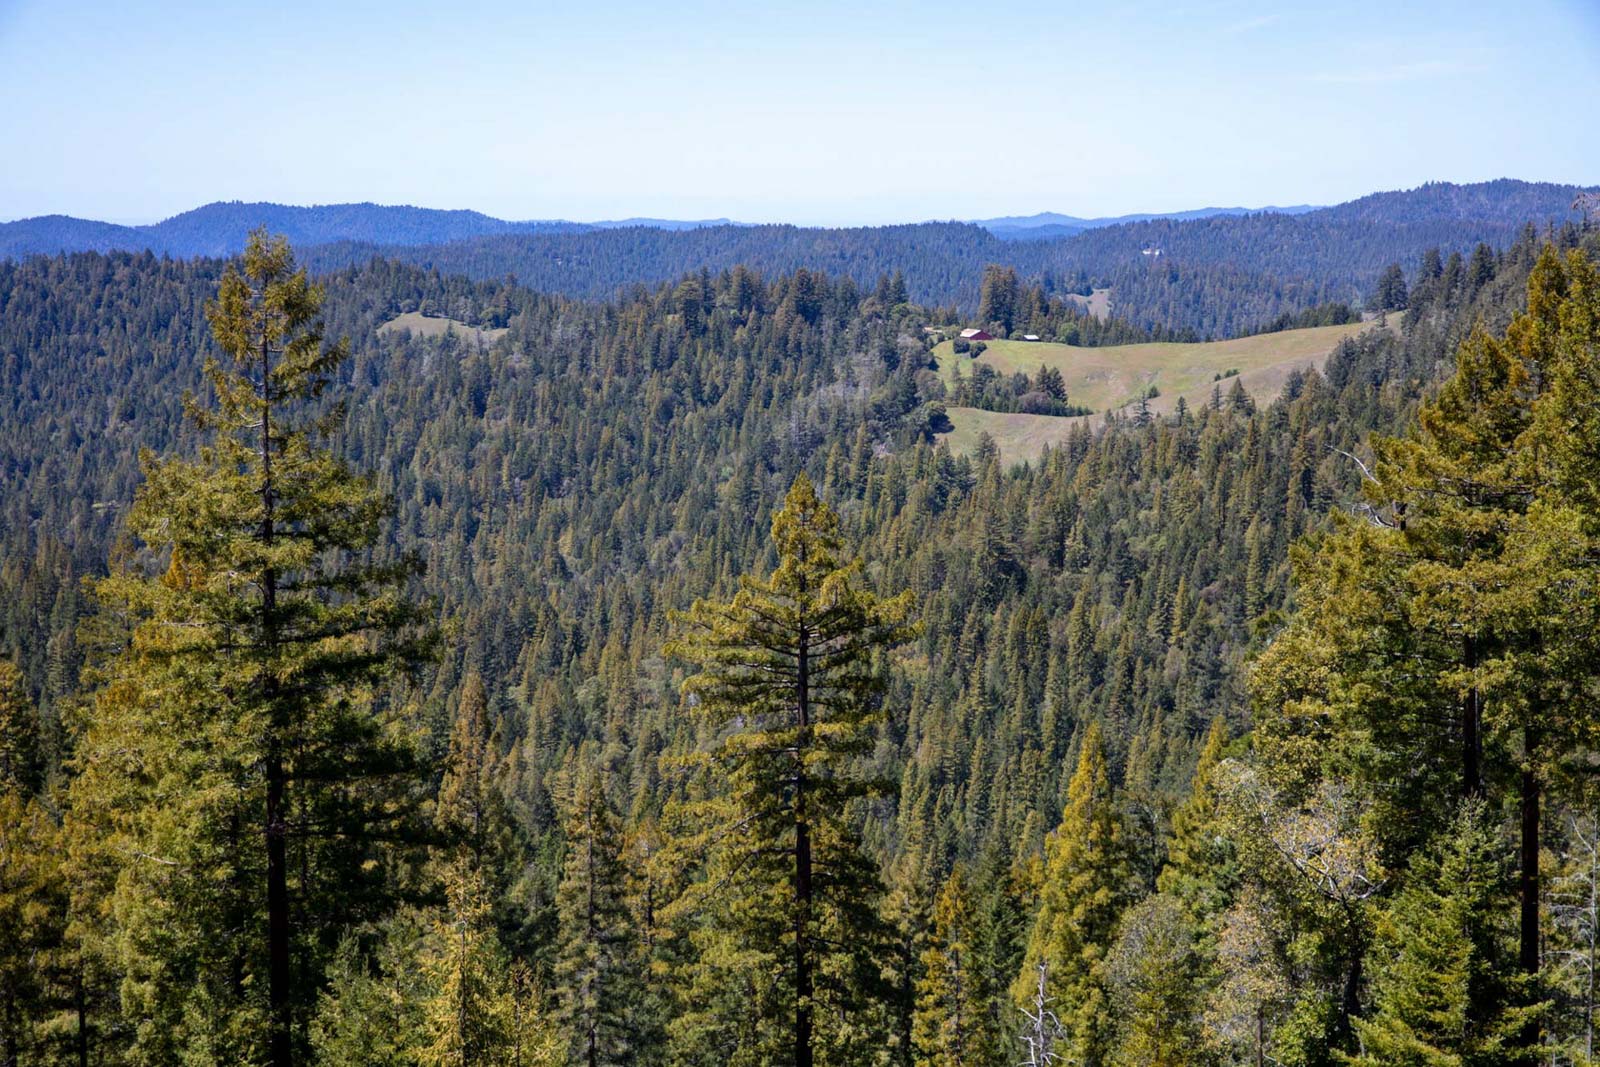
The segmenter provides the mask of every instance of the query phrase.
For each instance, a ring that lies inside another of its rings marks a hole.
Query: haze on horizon
[[[1600,182],[1600,143],[1578,121],[1600,95],[1600,9],[1585,0],[1531,0],[1514,11],[1486,2],[1147,2],[1069,9],[1035,0],[1003,0],[978,12],[958,3],[853,5],[825,0],[797,14],[720,3],[572,5],[348,3],[329,11],[303,0],[223,9],[195,1],[64,4],[0,0],[0,93],[15,103],[0,116],[0,220],[52,213],[147,223],[219,198],[302,204],[360,201],[478,210],[507,219],[656,217],[855,224],[1056,212],[1085,216],[1268,204],[1329,203],[1431,180],[1476,181],[1505,176],[1582,184]]]

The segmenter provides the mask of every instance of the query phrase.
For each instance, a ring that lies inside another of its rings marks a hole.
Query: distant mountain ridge
[[[1574,186],[1503,179],[1470,185],[1434,183],[1306,211],[1214,209],[1106,223],[1065,235],[1048,232],[1075,217],[1046,215],[995,220],[1016,227],[1003,233],[972,222],[935,222],[889,226],[831,228],[639,219],[587,224],[558,220],[510,222],[474,212],[356,204],[306,208],[236,203],[211,204],[150,226],[129,227],[55,216],[0,225],[0,258],[64,251],[152,251],[181,258],[233,254],[249,229],[262,224],[291,238],[305,263],[319,273],[367,263],[377,257],[480,280],[511,277],[542,292],[603,300],[638,285],[653,286],[702,270],[720,271],[740,265],[770,276],[810,268],[872,286],[882,276],[902,272],[912,300],[974,311],[984,270],[989,264],[1004,264],[1055,293],[1110,289],[1116,315],[1140,326],[1192,331],[1196,337],[1235,337],[1282,316],[1331,301],[1362,305],[1383,269],[1392,262],[1412,266],[1427,249],[1467,254],[1479,243],[1506,248],[1530,225],[1539,228],[1578,222]]]
[[[720,226],[739,226],[750,225],[726,218],[691,220],[678,220],[648,217],[631,217],[627,219],[568,224],[580,229],[617,229],[639,227],[675,231],[680,231]]]
[[[77,251],[150,251],[177,257],[234,255],[241,250],[248,230],[263,225],[301,247],[346,242],[390,246],[413,247],[510,234],[566,233],[635,228],[680,232],[705,228],[753,225],[725,218],[686,220],[646,217],[580,222],[561,219],[505,220],[474,211],[363,203],[299,206],[262,202],[217,201],[148,225],[127,225],[58,214],[0,223],[0,258]],[[1068,236],[1094,228],[1155,219],[1187,219],[1270,211],[1292,214],[1314,209],[1307,207],[1280,208],[1206,208],[1179,212],[1084,218],[1052,212],[981,220],[972,223],[1000,237],[1032,240]]]
[[[347,241],[410,247],[507,234],[558,233],[638,227],[675,231],[734,224],[727,219],[701,220],[633,219],[580,223],[560,219],[508,221],[470,210],[449,210],[366,203],[302,206],[232,201],[212,203],[149,225],[123,225],[62,215],[41,216],[0,224],[0,258],[77,251],[149,251],[179,257],[232,255],[242,250],[247,232],[263,224],[275,233],[284,233],[297,248]]]
[[[1053,236],[1069,236],[1086,230],[1137,222],[1156,220],[1173,220],[1180,221],[1221,216],[1234,216],[1270,213],[1293,215],[1302,214],[1321,209],[1315,205],[1253,207],[1212,207],[1165,213],[1139,213],[1110,217],[1079,217],[1053,212],[1043,212],[1027,216],[1013,216],[974,220],[975,224],[1001,237],[1009,239],[1038,239]]]
[[[261,225],[286,236],[298,247],[343,243],[396,247],[418,247],[506,235],[557,234],[636,228],[678,233],[708,228],[750,226],[725,218],[690,220],[642,217],[586,222],[558,219],[504,220],[476,211],[358,203],[300,206],[261,202],[218,201],[148,225],[126,225],[57,214],[0,223],[0,258],[77,251],[150,251],[177,257],[234,255],[241,250],[248,230]],[[968,223],[1005,240],[1053,240],[1131,224],[1183,222],[1264,215],[1301,216],[1323,212],[1358,213],[1369,221],[1379,221],[1398,210],[1412,218],[1479,217],[1530,189],[1540,211],[1548,210],[1552,198],[1539,192],[1556,189],[1569,202],[1578,187],[1504,180],[1473,185],[1433,183],[1411,190],[1378,193],[1335,206],[1210,207],[1165,213],[1138,213],[1106,217],[1083,217],[1053,212],[972,220]],[[836,228],[798,227],[821,234]],[[884,227],[844,227],[859,230]]]
[[[563,228],[566,224],[555,222],[511,223],[470,210],[441,210],[359,203],[307,207],[234,201],[209,204],[147,226],[124,226],[57,215],[0,223],[0,257],[67,251],[149,251],[179,257],[232,255],[241,250],[248,230],[261,225],[286,236],[299,247],[345,240],[360,240],[403,245],[436,244],[465,238]]]
[[[1232,336],[1289,312],[1332,300],[1359,304],[1388,263],[1412,265],[1425,249],[1469,253],[1478,242],[1505,248],[1530,224],[1536,227],[1578,221],[1571,207],[1577,187],[1504,180],[1469,187],[1438,183],[1295,214],[1268,212],[1151,219],[1100,226],[1069,236],[1024,240],[1007,239],[976,223],[950,222],[830,229],[784,225],[712,226],[677,233],[651,228],[490,235],[443,245],[406,247],[353,241],[306,249],[305,260],[318,270],[339,269],[382,257],[483,280],[511,276],[538,290],[601,299],[636,284],[654,285],[702,268],[718,271],[742,265],[769,275],[808,267],[871,286],[880,275],[903,271],[913,300],[974,309],[984,266],[999,263],[1065,292],[1111,287],[1118,315],[1141,325],[1192,329],[1202,336]]]

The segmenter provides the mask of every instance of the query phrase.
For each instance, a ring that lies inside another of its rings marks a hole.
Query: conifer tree
[[[978,1047],[977,1063],[1010,1064],[1015,1056],[1014,1034],[1018,1021],[1010,990],[1021,965],[1028,932],[1027,916],[1017,877],[1005,852],[996,843],[989,848],[976,869],[971,895],[973,900],[970,940],[973,961],[970,969],[979,987],[979,1000],[986,1019],[976,1032],[983,1041]]]
[[[1375,821],[1391,854],[1404,856],[1443,829],[1438,818],[1459,799],[1515,792],[1519,811],[1519,961],[1526,975],[1540,972],[1542,816],[1546,792],[1560,776],[1558,753],[1595,743],[1594,719],[1583,710],[1595,675],[1596,534],[1593,447],[1576,429],[1593,416],[1590,386],[1600,375],[1600,290],[1593,267],[1581,256],[1563,260],[1547,247],[1530,272],[1527,307],[1498,338],[1478,329],[1458,351],[1456,373],[1419,413],[1419,429],[1409,437],[1376,439],[1364,521],[1346,520],[1336,534],[1297,559],[1302,611],[1261,672],[1269,679],[1316,657],[1321,680],[1300,707],[1319,706],[1345,767],[1326,769],[1355,775],[1386,810]],[[1278,730],[1270,715],[1261,732],[1268,739]]]
[[[294,265],[287,243],[256,232],[207,311],[226,364],[209,359],[205,370],[217,405],[186,404],[204,439],[194,459],[141,458],[145,479],[128,517],[129,529],[167,569],[155,578],[133,564],[98,585],[105,611],[125,613],[132,634],[110,666],[78,758],[72,810],[104,827],[100,845],[122,859],[116,876],[125,1002],[147,1016],[134,1041],[156,1059],[204,1052],[239,1062],[292,1063],[302,1044],[320,959],[336,942],[340,926],[380,916],[391,891],[387,845],[408,817],[409,746],[387,724],[378,689],[395,669],[417,661],[428,651],[417,612],[401,592],[415,565],[366,562],[390,503],[317,441],[334,427],[339,408],[317,408],[347,350],[324,344],[318,316],[322,295]]]
[[[44,772],[36,712],[26,694],[21,673],[10,661],[0,660],[0,1064],[47,1062],[45,1030],[53,1008],[51,983],[63,954],[68,887],[60,859],[62,832],[49,797],[41,794]]]
[[[1518,676],[1518,699],[1507,702],[1512,713],[1493,716],[1489,723],[1503,734],[1519,730],[1521,959],[1525,970],[1537,970],[1540,959],[1544,789],[1575,790],[1580,798],[1588,796],[1583,774],[1572,774],[1570,753],[1600,746],[1600,722],[1592,713],[1593,694],[1600,683],[1600,440],[1594,390],[1600,383],[1600,265],[1577,250],[1561,260],[1547,247],[1529,281],[1528,312],[1508,326],[1506,343],[1536,368],[1541,386],[1518,455],[1523,479],[1538,487],[1536,500],[1508,537],[1507,562],[1490,608],[1500,626],[1514,636],[1504,663],[1485,667]]]
[[[429,929],[420,912],[403,911],[384,924],[376,947],[366,951],[355,933],[344,937],[327,970],[327,986],[319,995],[318,1009],[310,1024],[310,1042],[315,1061],[327,1065],[368,1065],[372,1067],[410,1067],[427,1042],[423,1006],[429,994],[426,976],[418,965],[421,947]]]
[[[565,1060],[559,1030],[550,1020],[526,966],[510,960],[497,938],[492,918],[492,903],[482,876],[470,863],[456,862],[446,874],[447,904],[432,915],[431,927],[418,955],[426,992],[421,1004],[421,1046],[410,1052],[423,1067],[554,1067]]]
[[[1372,981],[1374,1005],[1370,1017],[1355,1020],[1363,1051],[1348,1062],[1363,1067],[1415,1064],[1431,1067],[1487,1067],[1536,1061],[1537,1048],[1527,1046],[1527,1017],[1542,1010],[1540,1005],[1517,1007],[1530,978],[1519,974],[1512,946],[1514,928],[1496,836],[1480,800],[1469,799],[1430,854],[1419,855],[1408,872],[1409,882],[1379,919]]]
[[[881,962],[881,972],[889,999],[889,1030],[887,1044],[890,1061],[898,1067],[910,1067],[917,1062],[916,1028],[919,985],[924,975],[922,960],[927,939],[930,907],[923,899],[921,887],[925,882],[919,862],[903,857],[890,876],[892,881],[883,899],[882,913],[891,931],[891,941]]]
[[[1166,863],[1158,879],[1158,889],[1179,899],[1203,926],[1229,906],[1240,877],[1218,776],[1227,741],[1227,723],[1219,716],[1210,728],[1193,777],[1189,798],[1173,815]]]
[[[487,717],[487,698],[481,675],[473,669],[464,680],[452,728],[444,775],[438,793],[435,822],[465,846],[480,865],[487,861],[505,822],[500,794],[500,762],[491,746],[490,728]]]
[[[1201,995],[1200,966],[1187,909],[1173,897],[1158,893],[1129,908],[1122,918],[1117,941],[1107,958],[1107,976],[1118,1018],[1118,1030],[1111,1062],[1129,1067],[1185,1067],[1202,1063],[1200,1017]]]
[[[1113,793],[1099,722],[1087,726],[1062,819],[1047,843],[1039,910],[1032,929],[1023,968],[1012,991],[1019,1007],[1026,1008],[1035,997],[1038,966],[1046,965],[1051,1000],[1068,1034],[1069,1053],[1088,1067],[1108,1063],[1114,1024],[1103,965],[1115,938],[1118,919],[1129,895],[1131,875],[1121,822]]]
[[[985,999],[985,983],[974,942],[974,910],[963,875],[958,868],[951,873],[935,899],[927,945],[922,957],[923,972],[917,986],[914,1038],[920,1062],[939,1067],[970,1067],[991,1062],[999,1042]]]
[[[37,792],[43,783],[44,762],[37,714],[27,696],[21,671],[11,661],[0,659],[0,791],[11,790],[27,795]]]
[[[703,762],[715,773],[717,794],[705,808],[708,872],[686,904],[710,909],[711,936],[725,938],[726,923],[749,922],[753,928],[739,941],[744,952],[758,951],[781,975],[774,1006],[791,1024],[790,1034],[771,1052],[800,1067],[838,1062],[881,1034],[873,1034],[870,1018],[878,965],[872,956],[885,936],[875,903],[881,891],[873,863],[864,855],[848,809],[851,801],[871,792],[874,784],[860,768],[882,718],[882,653],[915,635],[909,594],[883,600],[861,586],[859,563],[840,561],[839,519],[800,474],[770,527],[779,567],[766,579],[744,578],[731,602],[698,601],[682,621],[688,631],[668,649],[702,668],[683,687],[690,706],[717,737]],[[746,899],[729,908],[725,895],[742,894]]]
[[[333,956],[308,1034],[317,1063],[349,1067],[472,1067],[552,1067],[567,1062],[565,1044],[528,966],[512,959],[498,939],[493,918],[494,899],[482,871],[463,847],[441,872],[445,902],[428,910],[403,909],[367,936],[348,935]]]
[[[1014,269],[992,264],[985,268],[980,290],[978,320],[983,327],[997,326],[1005,333],[1009,334],[1016,322],[1021,296],[1021,285]]]
[[[1399,264],[1390,264],[1379,277],[1372,305],[1375,309],[1383,311],[1404,310],[1407,305],[1407,289],[1403,271]]]
[[[627,902],[621,840],[596,771],[584,771],[574,786],[568,806],[565,840],[566,857],[557,894],[559,946],[554,978],[564,993],[557,1005],[557,1019],[565,1029],[574,1058],[588,1067],[631,1064],[639,1061],[634,1032],[642,991],[641,958]]]

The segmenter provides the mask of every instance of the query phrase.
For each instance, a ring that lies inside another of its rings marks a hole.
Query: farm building
[[[971,328],[961,331],[960,337],[965,340],[970,341],[984,341],[993,340],[992,335],[982,329]]]

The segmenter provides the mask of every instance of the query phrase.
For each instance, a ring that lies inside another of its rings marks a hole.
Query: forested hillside
[[[1009,263],[1024,277],[1056,293],[1088,292],[1092,284],[1114,288],[1118,314],[1143,326],[1224,335],[1257,330],[1273,318],[1339,297],[1360,299],[1354,289],[1301,278],[1279,279],[1224,261],[1214,266],[1171,260],[1158,264],[1141,255],[1137,240],[1123,239],[1109,253],[1076,261],[1066,245],[1056,242],[1007,242],[970,223],[925,223],[920,225],[830,230],[806,229],[791,226],[709,227],[683,233],[646,228],[563,234],[515,235],[415,248],[341,243],[309,250],[307,261],[326,270],[365,263],[375,255],[480,279],[514,278],[536,289],[604,299],[636,283],[660,283],[706,266],[718,271],[739,264],[767,273],[787,273],[803,267],[869,285],[883,273],[903,272],[910,297],[924,303],[976,308],[986,266]]]
[[[1251,333],[1280,315],[1332,301],[1361,303],[1385,266],[1396,261],[1414,262],[1428,247],[1467,253],[1480,242],[1501,249],[1516,240],[1525,228],[1573,219],[1573,187],[1502,181],[1478,186],[1431,185],[1300,214],[1259,214],[1126,223],[1051,240],[1007,241],[977,226],[954,223],[839,230],[780,227],[711,227],[683,234],[646,230],[488,237],[435,248],[336,246],[314,251],[311,261],[323,266],[345,265],[379,254],[479,278],[515,277],[537,289],[594,297],[607,297],[633,281],[663,281],[709,264],[714,270],[740,263],[771,273],[803,267],[849,276],[863,286],[882,273],[902,270],[914,300],[974,307],[984,266],[993,262],[1013,266],[1023,277],[1066,292],[1109,286],[1118,314],[1142,326],[1192,330],[1206,337]]]
[[[1160,219],[1181,220],[1268,212],[1286,214],[1299,214],[1318,209],[1312,205],[1271,206],[1254,209],[1238,207],[1230,208],[1206,208],[1164,213],[1140,213],[1110,217],[1083,218],[1052,212],[1043,212],[1028,216],[1013,216],[974,220],[979,225],[1002,237],[1013,240],[1024,240],[1071,235],[1092,228]]]
[[[1258,331],[1279,317],[1331,302],[1359,305],[1368,300],[1382,271],[1393,262],[1414,263],[1426,248],[1469,254],[1478,243],[1503,250],[1525,230],[1576,221],[1573,186],[1501,180],[1471,185],[1436,183],[1308,211],[1171,216],[1104,225],[1063,236],[1028,240],[1025,231],[998,235],[983,224],[948,222],[852,228],[680,224],[638,219],[638,225],[508,222],[468,211],[437,211],[366,204],[303,208],[269,204],[213,204],[148,227],[122,227],[57,217],[0,224],[0,256],[84,250],[145,250],[182,256],[235,254],[247,229],[261,224],[289,236],[312,268],[323,271],[364,264],[376,256],[482,280],[514,279],[537,291],[594,299],[612,299],[634,285],[656,286],[706,268],[716,273],[740,265],[771,276],[805,268],[870,286],[883,274],[903,273],[910,297],[926,305],[977,307],[983,270],[990,264],[1010,265],[1027,281],[1063,293],[1109,287],[1118,316],[1147,329],[1186,330],[1203,337],[1230,337]]]
[[[1501,219],[1469,261],[1424,220],[1388,244],[1341,216],[1319,221],[1326,258],[1271,260],[1277,220],[1200,220],[1190,252],[1110,278],[1135,322],[1100,326],[1052,298],[1052,245],[1003,285],[965,226],[871,230],[858,244],[791,229],[492,237],[428,251],[434,272],[355,248],[320,250],[322,302],[264,245],[244,265],[90,252],[0,265],[0,655],[18,664],[0,705],[0,849],[0,1041],[17,1062],[792,1064],[1317,1064],[1582,1062],[1592,1026],[1594,831],[1587,767],[1596,504],[1586,392],[1600,382],[1597,288],[1575,228],[1537,233]],[[1148,321],[1220,334],[1367,288],[1391,259],[1405,265],[1385,304],[1406,310],[1403,329],[1364,332],[1270,403],[1219,389],[1214,403],[1083,429],[1033,465],[1004,465],[991,445],[959,459],[933,440],[946,394],[923,327],[952,319],[917,302],[966,302],[1024,322],[1125,336]],[[420,309],[507,332],[483,352],[459,339],[377,332],[398,313]],[[1234,261],[1318,279],[1264,287]]]

